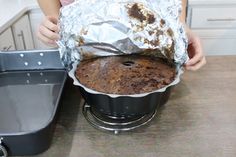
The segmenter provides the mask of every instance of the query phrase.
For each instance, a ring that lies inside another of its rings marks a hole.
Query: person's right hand
[[[37,35],[38,39],[42,41],[44,43],[49,46],[56,47],[56,42],[60,37],[58,33],[59,32],[59,28],[57,24],[58,23],[58,19],[56,17],[50,16],[46,16],[43,20],[39,27],[38,32],[37,30]]]

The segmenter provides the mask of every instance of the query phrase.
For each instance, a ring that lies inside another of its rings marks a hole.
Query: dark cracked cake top
[[[92,89],[96,91],[105,93],[110,94],[116,94],[125,95],[138,94],[150,92],[157,90],[164,87],[169,84],[175,79],[176,71],[175,67],[170,65],[162,59],[145,56],[130,55],[128,56],[118,56],[104,57],[82,61],[78,66],[76,72],[76,77],[80,82],[82,84],[88,88]]]

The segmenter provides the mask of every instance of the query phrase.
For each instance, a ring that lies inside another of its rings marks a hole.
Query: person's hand
[[[44,43],[49,46],[56,47],[56,42],[59,38],[60,37],[58,33],[59,32],[59,28],[57,24],[58,23],[58,19],[56,17],[50,16],[46,16],[43,20],[39,27],[38,32],[37,30],[37,35],[38,39],[42,41]]]
[[[189,43],[188,48],[188,54],[190,59],[185,63],[185,68],[188,70],[195,71],[199,69],[204,65],[206,64],[206,59],[204,54],[203,51],[201,43],[200,38],[195,34],[188,28],[187,27],[186,31]]]

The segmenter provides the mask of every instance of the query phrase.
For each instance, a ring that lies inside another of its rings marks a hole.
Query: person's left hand
[[[203,51],[201,43],[200,38],[195,34],[188,28],[186,28],[186,31],[189,43],[188,46],[188,54],[190,59],[184,65],[187,70],[195,71],[199,69],[204,65],[206,64],[206,59],[204,54]]]
[[[56,41],[59,40],[60,36],[59,37],[59,32],[58,19],[56,17],[52,16],[46,16],[43,20],[39,27],[38,32],[37,30],[37,35],[38,39],[44,43],[45,44],[52,47],[57,47]]]

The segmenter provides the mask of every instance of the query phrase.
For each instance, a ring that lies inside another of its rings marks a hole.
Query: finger
[[[53,46],[54,47],[56,45],[54,41],[49,39],[42,35],[43,34],[38,33],[37,37],[39,37],[37,38],[45,44],[49,46]]]
[[[190,66],[186,66],[184,67],[188,70],[195,71],[201,68],[202,66],[206,64],[206,59],[204,58],[206,57],[202,58],[199,62],[194,65]]]
[[[55,32],[59,32],[59,28],[57,24],[58,22],[58,20],[56,18],[52,17],[46,17],[43,21],[42,25],[49,29],[50,30]]]
[[[51,40],[59,40],[60,37],[59,34],[58,34],[54,32],[53,32],[45,27],[44,26],[40,26],[39,28],[39,32],[43,35]]]
[[[46,37],[39,32],[37,34],[38,39],[44,43],[45,44],[52,47],[55,47],[56,45],[55,41],[52,40]]]
[[[59,23],[58,22],[58,18],[57,18],[53,16],[47,16],[48,19],[55,24]]]
[[[200,40],[200,37],[199,39],[196,35],[195,37],[192,37],[192,38],[191,42],[192,41],[188,48],[190,60],[185,64],[189,65],[193,65],[200,61],[203,57],[203,52]]]
[[[197,44],[193,45],[191,46],[193,46],[192,51],[194,51],[193,54],[193,58],[189,58],[191,59],[185,64],[188,65],[194,65],[195,64],[203,58],[203,53],[200,43],[199,45]]]

